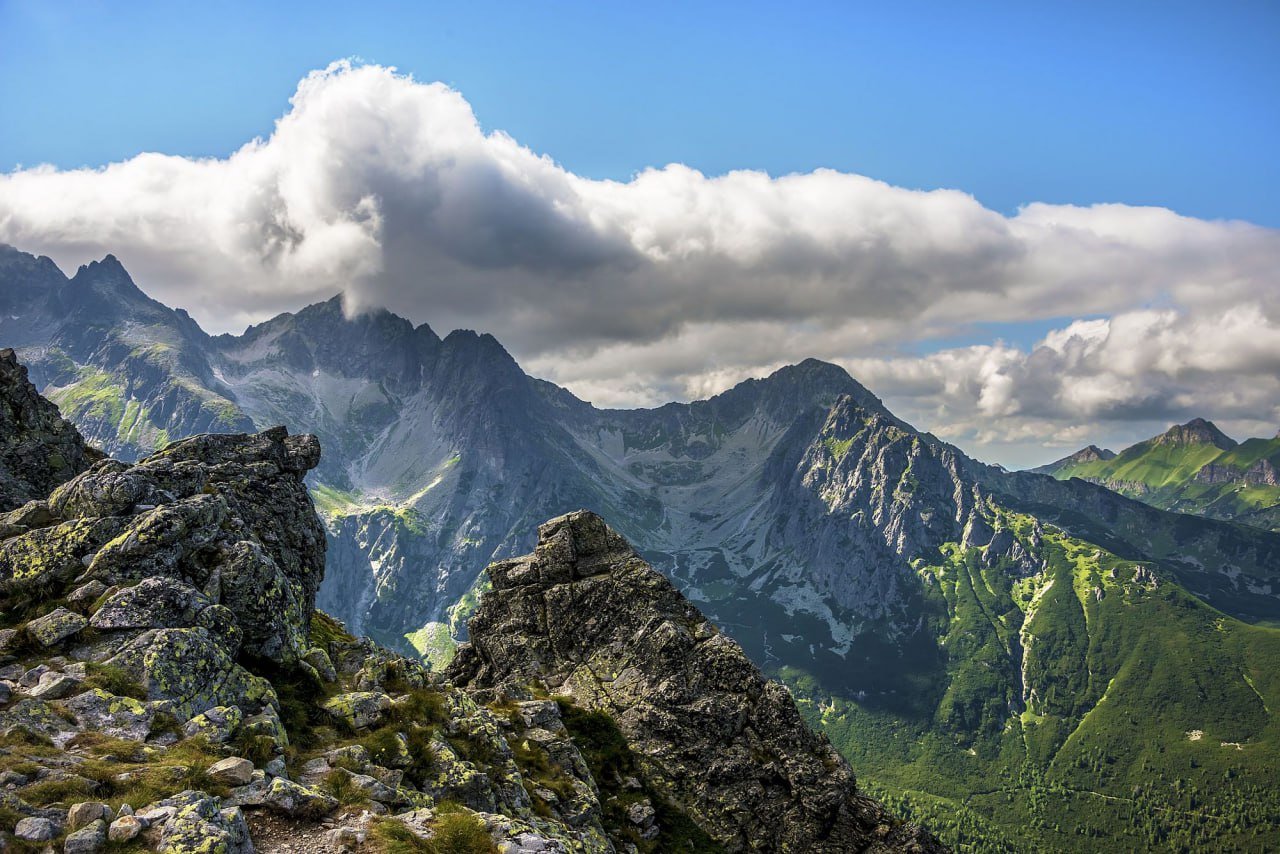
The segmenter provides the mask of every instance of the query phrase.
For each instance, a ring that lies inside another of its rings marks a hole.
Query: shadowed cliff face
[[[542,524],[534,554],[489,566],[493,586],[470,625],[471,643],[460,650],[448,673],[459,684],[500,695],[534,683],[612,716],[638,755],[648,781],[691,806],[693,817],[730,851],[810,850],[828,852],[942,849],[920,829],[899,824],[878,805],[858,795],[852,771],[825,739],[808,730],[785,687],[766,679],[731,639],[722,634],[597,516],[583,510]]]
[[[0,349],[0,512],[12,509],[28,500],[46,496],[52,488],[85,469],[94,461],[101,458],[101,454],[87,447],[75,427],[61,417],[57,408],[39,395],[35,388],[28,380],[26,368],[19,364],[13,349]]]

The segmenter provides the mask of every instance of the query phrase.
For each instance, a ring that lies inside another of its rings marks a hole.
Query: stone
[[[195,627],[199,613],[214,603],[200,591],[177,579],[162,577],[149,577],[133,586],[119,590],[103,603],[90,620],[90,625],[101,630],[138,628],[143,629]]]
[[[287,767],[284,759],[280,757],[276,757],[265,764],[263,769],[268,776],[275,777],[283,777],[288,778]]]
[[[253,847],[248,828],[242,813],[238,808],[221,809],[217,800],[201,792],[187,791],[159,803],[173,808],[172,816],[165,822],[159,848],[169,854],[209,854],[214,851],[223,854],[253,854]]]
[[[253,778],[254,765],[249,760],[238,757],[230,757],[218,761],[207,769],[207,774],[216,781],[231,786],[240,786],[248,784]]]
[[[50,671],[43,674],[38,684],[28,691],[29,696],[42,699],[55,700],[65,698],[78,691],[83,681],[67,673]]]
[[[354,692],[336,696],[325,702],[323,707],[334,719],[342,722],[353,729],[364,729],[376,726],[383,720],[391,707],[390,696],[380,692]]]
[[[338,802],[330,796],[280,777],[271,778],[263,803],[268,809],[296,818],[317,819],[333,811],[338,806]]]
[[[184,734],[188,737],[199,736],[214,744],[222,744],[234,737],[244,720],[244,715],[238,706],[215,706],[193,717],[183,725]]]
[[[103,802],[77,802],[69,808],[67,815],[67,826],[69,830],[76,830],[100,819],[110,821],[113,815],[110,807]]]
[[[319,647],[313,647],[305,653],[303,660],[314,668],[324,682],[337,682],[337,672],[327,652]]]
[[[63,846],[64,854],[98,854],[106,849],[108,841],[108,825],[105,819],[100,818],[93,821],[68,835]]]
[[[225,647],[206,628],[152,629],[136,638],[106,663],[125,669],[146,684],[149,699],[171,701],[174,715],[185,720],[217,706],[236,705],[264,706],[275,696],[267,680],[251,674],[231,658]]]
[[[26,632],[29,637],[44,647],[51,647],[78,633],[88,625],[88,620],[82,616],[63,607],[59,607],[50,613],[27,623]]]
[[[653,823],[656,815],[656,811],[648,799],[633,803],[627,809],[628,820],[633,824],[641,827],[645,827]]]
[[[21,840],[33,842],[40,842],[52,840],[58,835],[56,827],[50,819],[39,817],[27,817],[18,821],[14,829],[14,836]]]
[[[79,586],[67,596],[67,601],[78,604],[91,604],[97,601],[109,588],[103,583],[95,579]]]
[[[128,697],[119,697],[99,688],[93,688],[64,701],[66,708],[71,711],[84,728],[120,738],[141,741],[148,737],[157,711],[154,705]]]
[[[108,828],[108,839],[113,842],[127,842],[135,838],[145,829],[142,820],[133,815],[122,815],[114,820]]]
[[[44,675],[52,670],[47,664],[40,664],[25,671],[19,679],[19,683],[24,686],[30,688],[36,686]]]

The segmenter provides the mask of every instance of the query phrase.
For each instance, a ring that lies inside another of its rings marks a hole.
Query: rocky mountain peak
[[[57,407],[42,397],[28,380],[27,368],[19,363],[13,349],[2,349],[0,353],[0,511],[11,510],[29,500],[45,496],[57,485],[88,468],[101,454],[86,446],[75,427],[62,418]]]
[[[1030,469],[1034,473],[1053,474],[1058,471],[1069,466],[1080,464],[1113,459],[1118,455],[1113,451],[1091,444],[1067,456],[1048,464]]]
[[[1102,460],[1104,461],[1115,458],[1116,453],[1108,449],[1104,449],[1091,444],[1069,456],[1067,460],[1073,462],[1088,462]]]
[[[597,515],[579,510],[543,524],[533,554],[492,564],[488,571],[493,585],[470,624],[471,643],[462,647],[447,673],[455,682],[488,697],[518,697],[529,683],[611,716],[636,752],[645,778],[689,808],[691,816],[728,851],[810,850],[820,852],[879,850],[940,851],[935,841],[917,827],[899,824],[878,805],[858,794],[852,771],[830,744],[807,728],[786,688],[765,678],[734,641],[725,636]]]
[[[1184,424],[1174,426],[1153,440],[1156,445],[1178,445],[1209,444],[1224,450],[1229,450],[1237,446],[1237,442],[1224,433],[1210,421],[1198,417]]]

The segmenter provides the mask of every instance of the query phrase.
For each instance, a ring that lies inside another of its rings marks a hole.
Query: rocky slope
[[[852,772],[827,741],[808,730],[785,687],[765,679],[736,644],[709,622],[598,517],[584,510],[542,524],[533,554],[489,566],[492,587],[470,625],[472,640],[454,660],[448,674],[461,686],[487,689],[500,698],[531,684],[612,716],[638,756],[643,779],[676,802],[689,804],[692,817],[729,851],[779,851],[940,850],[936,843],[914,826],[900,826],[875,803],[858,795]]]
[[[749,814],[706,822],[687,799],[700,769],[675,768],[658,784],[639,757],[647,744],[627,740],[608,715],[590,712],[568,699],[537,698],[521,678],[503,679],[507,692],[470,693],[365,639],[354,638],[313,606],[324,571],[325,536],[302,481],[320,460],[318,441],[277,428],[258,434],[202,435],[176,442],[133,466],[106,459],[0,519],[0,850],[226,852],[277,851],[569,852],[722,850],[707,833],[743,825],[728,850],[777,850],[758,841]],[[738,676],[776,695],[769,708],[782,712],[774,730],[756,739],[741,775],[772,751],[791,756],[791,742],[822,752],[843,795],[880,829],[873,850],[938,850],[928,837],[891,819],[877,805],[856,797],[846,766],[800,721],[783,688],[768,685],[738,652]],[[76,434],[49,406],[40,408],[46,417],[16,436],[35,448]],[[644,619],[640,586],[621,582],[595,605]],[[669,586],[665,606],[706,624]],[[694,667],[674,648],[665,661],[676,679]],[[799,777],[817,773],[812,756]],[[21,385],[18,400],[35,394]]]
[[[54,487],[84,470],[101,455],[86,446],[75,428],[61,418],[56,407],[40,397],[28,380],[26,368],[19,363],[12,348],[0,351],[0,511],[9,511],[31,499],[47,495]]]
[[[1238,444],[1209,421],[1194,419],[1186,424],[1174,426],[1164,433],[1123,450],[1119,455],[1096,457],[1082,451],[1035,470],[1061,479],[1082,478],[1157,507],[1217,519],[1231,520],[1272,530],[1280,530],[1280,438],[1252,438]]]

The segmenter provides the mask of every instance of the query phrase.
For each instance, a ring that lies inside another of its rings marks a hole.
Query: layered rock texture
[[[0,349],[0,511],[9,511],[31,499],[47,495],[54,486],[83,471],[94,461],[101,458],[101,454],[86,446],[77,430],[60,416],[56,406],[41,397],[28,380],[27,369],[19,363],[13,349]]]
[[[613,716],[637,756],[646,781],[673,801],[689,805],[690,815],[728,851],[936,851],[942,848],[918,828],[895,821],[878,804],[858,795],[852,771],[827,740],[808,730],[786,688],[765,678],[736,643],[713,626],[594,513],[576,512],[542,524],[534,554],[489,566],[492,587],[470,625],[472,641],[455,658],[448,674],[462,686],[494,690],[500,697],[532,684]]]
[[[672,646],[646,677],[681,682],[712,661],[699,658],[718,644],[721,675],[682,694],[692,707],[736,699],[753,709],[731,770],[737,817],[698,805],[700,770],[688,762],[654,777],[644,742],[633,745],[613,718],[563,697],[537,696],[528,668],[514,671],[502,696],[457,688],[422,666],[357,637],[313,607],[325,568],[325,536],[302,479],[321,459],[318,440],[276,428],[256,434],[200,435],[175,442],[134,465],[104,459],[0,517],[0,850],[140,851],[240,854],[256,851],[597,852],[780,850],[781,840],[842,839],[840,850],[932,850],[933,842],[854,794],[852,776],[827,743],[806,730],[783,688],[765,681],[732,643],[722,638],[695,649]],[[720,637],[661,577],[646,569],[599,592],[593,603],[603,613],[626,611],[637,624],[679,618]],[[25,384],[0,387],[0,409],[14,401],[33,406],[41,417],[19,421],[9,438],[38,453],[83,446],[76,431]],[[668,756],[709,750],[704,733],[690,730],[665,741]],[[16,502],[40,488],[18,461]],[[792,830],[770,836],[753,812],[785,822]],[[648,659],[654,649],[643,634],[634,640],[635,656]],[[617,637],[611,650],[626,657],[629,644]],[[626,550],[609,534],[610,555]],[[663,596],[646,595],[659,581]]]

